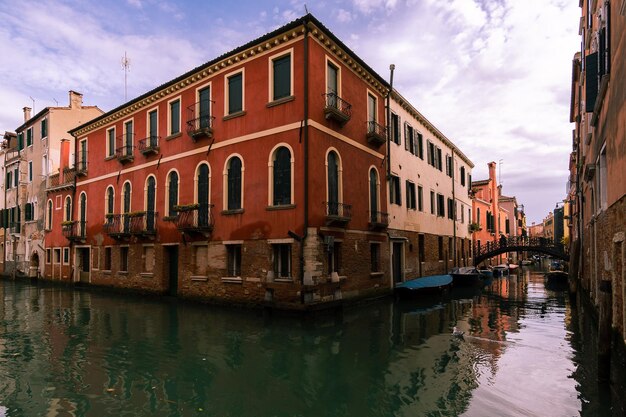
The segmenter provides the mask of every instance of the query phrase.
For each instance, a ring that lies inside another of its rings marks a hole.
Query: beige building
[[[423,276],[446,272],[455,266],[472,264],[469,225],[471,221],[471,201],[469,194],[473,164],[454,144],[403,97],[395,90],[392,95],[391,104],[388,199],[392,278],[397,282]]]
[[[2,189],[4,195],[2,219],[4,219],[5,235],[2,240],[4,273],[34,276],[43,275],[44,249],[44,210],[46,199],[46,190],[48,175],[59,170],[61,139],[68,139],[72,142],[70,148],[73,157],[73,138],[68,134],[68,130],[94,118],[103,112],[95,106],[82,106],[82,94],[70,90],[69,95],[69,103],[67,107],[46,107],[33,116],[29,107],[24,107],[24,123],[16,129],[15,136],[5,138],[3,145],[4,154],[2,174],[5,179]],[[62,210],[62,204],[54,205],[54,210]]]

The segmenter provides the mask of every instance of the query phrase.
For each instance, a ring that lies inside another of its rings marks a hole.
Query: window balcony
[[[191,204],[189,205],[174,206],[177,213],[174,222],[178,230],[184,233],[194,233],[207,235],[212,232],[214,225],[214,219],[212,213],[213,204]]]
[[[67,168],[62,172],[57,173],[48,176],[46,188],[50,191],[74,188],[74,181],[76,174],[75,168]]]
[[[192,105],[187,108],[188,113],[187,124],[187,132],[194,142],[205,137],[209,139],[213,137],[213,125],[214,117],[207,112],[200,112],[200,102]]]
[[[369,226],[370,230],[375,230],[386,229],[389,224],[389,217],[388,213],[381,212],[377,211],[370,211],[368,219],[369,219]]]
[[[334,93],[328,93],[323,95],[325,98],[325,104],[324,111],[326,120],[332,119],[340,123],[341,127],[350,120],[351,116],[351,104],[344,100]]]
[[[336,226],[345,227],[347,223],[351,220],[351,205],[335,202],[324,202],[326,210],[326,225],[329,226],[333,225]]]
[[[159,136],[150,136],[139,141],[139,152],[146,156],[152,154],[158,154],[159,150],[160,150],[159,146],[160,138]]]
[[[126,239],[132,236],[143,237],[152,237],[156,235],[158,214],[157,212],[150,212],[143,211],[139,212],[133,212],[125,214],[107,214],[105,220],[103,227],[105,233],[115,239]]]
[[[78,176],[86,176],[87,174],[87,168],[88,164],[87,160],[86,155],[83,155],[80,159],[76,161],[75,170],[75,175]]]
[[[62,232],[65,238],[72,242],[84,242],[86,239],[86,221],[66,221],[62,223]]]
[[[374,121],[368,121],[367,124],[367,132],[366,136],[368,143],[377,147],[382,145],[387,141],[386,134],[386,128]]]
[[[123,145],[123,146],[116,148],[116,157],[120,163],[124,164],[127,163],[132,162],[134,159],[134,146],[132,145]]]

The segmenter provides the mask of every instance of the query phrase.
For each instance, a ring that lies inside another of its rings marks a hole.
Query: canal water
[[[561,288],[546,288],[542,274],[525,271],[517,275],[493,280],[482,288],[453,290],[450,294],[420,301],[401,302],[390,299],[305,319],[253,311],[244,311],[84,289],[73,289],[26,282],[0,281],[0,416],[423,416],[624,416],[622,385],[596,383],[594,336],[587,313],[581,314]],[[453,327],[465,332],[462,338],[452,334]]]

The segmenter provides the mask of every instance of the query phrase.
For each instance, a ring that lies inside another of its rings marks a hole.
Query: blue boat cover
[[[400,283],[396,283],[395,288],[400,289],[416,290],[430,288],[436,288],[449,285],[451,284],[453,279],[451,275],[447,274],[443,275],[436,275],[418,278]]]

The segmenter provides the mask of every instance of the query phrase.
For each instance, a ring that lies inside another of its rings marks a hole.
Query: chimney
[[[70,141],[67,139],[61,139],[60,146],[60,155],[59,168],[59,172],[62,178],[64,170],[69,167],[70,144]]]
[[[497,183],[496,180],[496,163],[494,162],[490,162],[489,164],[488,162],[489,174],[489,178],[494,184]]]
[[[31,110],[33,110],[29,107],[25,107],[23,108],[24,116],[24,122],[27,122],[31,117]]]
[[[72,90],[70,90],[69,93],[69,107],[72,109],[80,109],[82,106],[82,94]]]

